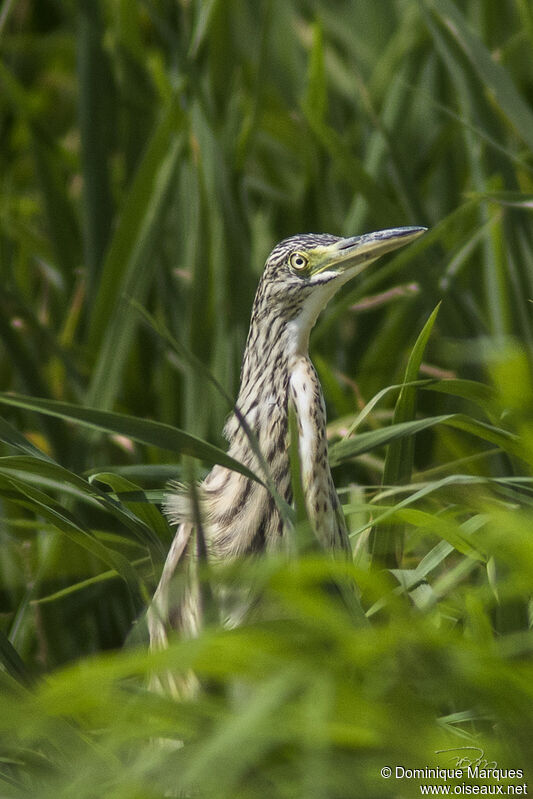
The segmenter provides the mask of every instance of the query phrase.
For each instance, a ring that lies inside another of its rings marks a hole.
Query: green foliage
[[[478,747],[500,767],[529,768],[533,733],[532,693],[533,477],[533,237],[531,222],[533,187],[533,14],[527,0],[359,0],[100,1],[14,3],[0,1],[0,410],[0,795],[7,796],[154,799],[170,791],[217,797],[383,797],[420,796],[418,783],[380,778],[381,767],[453,767],[453,748]],[[275,241],[299,231],[351,234],[404,224],[428,225],[427,235],[348,285],[320,320],[310,345],[329,404],[331,460],[355,550],[354,566],[323,560],[309,546],[295,547],[291,562],[275,558],[228,567],[235,579],[261,588],[262,616],[231,632],[211,624],[196,641],[174,641],[167,652],[148,654],[143,616],[173,535],[160,509],[166,480],[191,475],[191,461],[229,463],[220,434],[238,379],[252,298],[262,263]],[[180,704],[146,690],[148,674],[170,668],[199,675],[199,695]],[[323,585],[347,579],[355,576],[369,624],[355,627],[342,602]]]

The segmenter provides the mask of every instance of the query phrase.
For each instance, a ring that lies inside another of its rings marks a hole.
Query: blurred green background
[[[196,794],[219,797],[407,797],[420,795],[419,781],[380,778],[382,766],[453,768],[460,757],[529,769],[533,742],[533,605],[533,402],[531,368],[533,349],[533,6],[526,0],[4,0],[0,4],[0,658],[0,795],[8,797],[154,797]],[[167,653],[147,655],[142,618],[173,535],[159,509],[167,479],[191,473],[181,456],[193,457],[198,478],[223,455],[222,427],[230,405],[207,377],[206,368],[235,397],[253,294],[266,256],[279,239],[303,231],[347,235],[411,223],[430,227],[427,235],[343,291],[319,321],[310,345],[329,406],[331,459],[355,548],[354,566],[370,628],[356,631],[317,587],[328,564],[311,558],[241,566],[240,579],[261,579],[268,619],[231,631],[208,628],[196,642],[174,642]],[[144,689],[150,670],[194,668],[203,684],[197,699],[179,704]],[[184,747],[153,742],[179,738]]]

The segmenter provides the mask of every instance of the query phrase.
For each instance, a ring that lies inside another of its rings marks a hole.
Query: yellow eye
[[[293,269],[300,271],[306,268],[308,264],[308,258],[301,253],[297,252],[291,254],[290,259],[290,264]]]

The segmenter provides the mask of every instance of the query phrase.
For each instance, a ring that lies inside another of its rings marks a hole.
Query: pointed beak
[[[339,276],[343,275],[347,280],[363,271],[369,265],[383,255],[412,242],[426,232],[427,228],[423,227],[400,227],[391,229],[382,230],[353,237],[341,239],[331,246],[324,252],[324,256],[313,271],[313,275],[326,272],[334,272]]]

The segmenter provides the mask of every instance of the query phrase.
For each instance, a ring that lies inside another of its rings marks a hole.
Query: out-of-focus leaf
[[[490,91],[499,108],[512,124],[529,148],[533,150],[533,112],[519,92],[506,69],[496,61],[482,41],[472,30],[463,14],[451,0],[429,0],[429,6],[457,43],[475,70],[485,91]]]
[[[136,514],[127,507],[114,500],[103,491],[75,473],[49,461],[27,456],[0,457],[0,473],[8,477],[12,476],[25,483],[37,485],[44,489],[53,489],[61,494],[66,493],[80,501],[96,505],[96,503],[104,507],[112,515],[121,521],[128,529],[132,530],[139,540],[154,547],[163,553],[157,533],[163,531],[155,525],[156,517],[150,519],[149,524],[140,514]],[[154,515],[159,513],[153,506],[140,504],[143,512],[150,516],[150,508]],[[117,482],[124,478],[116,477]],[[163,539],[168,538],[168,533]]]
[[[417,339],[409,357],[404,378],[404,385],[400,391],[394,410],[393,425],[401,424],[414,419],[416,412],[416,388],[412,385],[417,379],[427,343],[437,317],[439,306],[437,306],[429,317]],[[414,460],[414,436],[396,438],[389,444],[385,460],[383,476],[383,485],[387,486],[405,483],[411,478]],[[404,531],[392,522],[380,527],[372,536],[372,556],[374,561],[389,568],[399,565],[402,556]]]
[[[144,604],[139,579],[135,571],[124,557],[117,552],[99,542],[89,530],[76,518],[56,501],[41,491],[20,480],[10,476],[4,478],[5,487],[14,491],[10,496],[11,500],[42,516],[55,525],[56,528],[108,565],[115,569],[129,587],[132,599],[138,611]]]
[[[0,417],[0,439],[6,444],[41,460],[52,462],[52,459],[44,452],[37,447],[6,420]]]
[[[153,250],[160,229],[162,217],[176,167],[182,142],[183,115],[174,99],[163,116],[149,143],[124,207],[120,222],[115,232],[102,267],[103,278],[91,313],[90,346],[98,353],[87,400],[89,404],[105,410],[112,405],[116,396],[137,319],[132,313],[128,302],[132,299],[142,300],[152,279]]]
[[[477,199],[483,200],[510,207],[521,208],[529,210],[533,210],[533,194],[509,191],[495,191],[472,195]]]
[[[106,248],[113,218],[109,174],[109,165],[113,124],[112,85],[109,91],[102,91],[102,86],[111,83],[112,75],[102,41],[104,33],[101,17],[99,0],[80,0],[78,7],[79,19],[78,38],[78,67],[80,94],[80,129],[82,145],[82,155],[85,210],[84,216],[85,230],[85,253],[89,287],[89,302],[92,302],[100,271],[102,258]]]
[[[28,685],[31,681],[31,677],[29,672],[22,659],[9,640],[0,629],[0,661],[8,673],[17,680]]]
[[[324,44],[322,30],[318,23],[313,26],[313,38],[309,61],[306,95],[303,102],[307,113],[319,122],[323,120],[327,107],[327,89],[324,59]]]
[[[118,573],[114,570],[110,570],[101,573],[93,577],[74,583],[63,589],[42,597],[32,600],[32,605],[39,605],[56,602],[70,597],[78,592],[94,586],[100,583],[119,578]],[[137,568],[140,566],[149,562],[149,558],[143,558],[132,561],[132,565]]]

